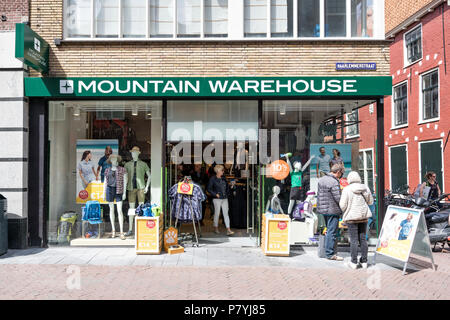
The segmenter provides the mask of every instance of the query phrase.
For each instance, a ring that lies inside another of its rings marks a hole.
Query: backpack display
[[[65,244],[69,243],[73,233],[74,233],[74,228],[77,218],[77,217],[76,213],[72,212],[67,212],[62,215],[59,222],[57,232],[57,242],[60,244]]]
[[[91,224],[99,224],[103,222],[102,219],[102,212],[100,204],[98,201],[86,201],[86,206],[82,208],[82,219],[83,221],[87,221]]]

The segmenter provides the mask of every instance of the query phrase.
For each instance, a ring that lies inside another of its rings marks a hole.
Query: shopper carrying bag
[[[367,186],[361,183],[361,179],[359,175],[355,170],[349,173],[347,178],[349,185],[343,189],[340,201],[340,207],[343,213],[343,222],[347,225],[350,238],[351,262],[347,265],[353,269],[357,269],[359,265],[357,260],[358,252],[358,241],[361,248],[361,257],[359,262],[363,268],[367,268],[368,244],[367,245],[366,234],[367,224],[368,220],[372,215],[369,205],[372,205],[374,200],[370,190]]]

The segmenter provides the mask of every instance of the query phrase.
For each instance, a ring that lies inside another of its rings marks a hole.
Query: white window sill
[[[358,135],[350,136],[346,136],[345,139],[350,139],[359,138],[360,137],[359,133]]]
[[[61,43],[82,42],[229,42],[234,41],[243,42],[247,41],[258,42],[283,42],[290,41],[288,42],[303,41],[303,42],[310,41],[330,42],[341,41],[346,41],[350,42],[354,41],[358,42],[367,41],[387,41],[383,38],[345,38],[347,37],[333,38],[330,37],[326,38],[313,37],[289,38],[261,38],[257,37],[253,38],[249,37],[245,38],[225,38],[221,37],[215,38],[206,38],[66,38],[61,40]]]
[[[409,64],[405,64],[403,68],[404,69],[408,68],[414,65],[415,64],[419,63],[419,62],[423,61],[423,57]]]
[[[408,127],[409,124],[407,123],[402,125],[391,127],[390,131],[391,130],[395,130],[404,128]]]
[[[425,124],[429,123],[436,122],[440,121],[440,117],[436,118],[426,120],[422,120],[418,122],[418,125]]]

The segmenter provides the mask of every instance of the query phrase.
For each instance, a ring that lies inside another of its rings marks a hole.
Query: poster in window
[[[105,189],[104,182],[104,173],[107,167],[110,166],[106,161],[105,151],[108,146],[112,148],[112,154],[118,154],[118,139],[105,140],[107,139],[97,140],[78,139],[76,146],[76,204],[83,204],[89,201],[95,200],[101,203],[106,203],[104,193]]]

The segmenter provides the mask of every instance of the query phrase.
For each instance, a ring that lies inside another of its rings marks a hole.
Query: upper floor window
[[[103,39],[155,39],[159,38],[168,39],[210,38],[236,40],[248,38],[267,38],[286,39],[309,38],[365,38],[384,39],[383,1],[370,0],[201,0],[64,0],[64,39],[80,38]]]
[[[394,88],[393,103],[394,101],[394,121],[393,125],[396,126],[407,124],[408,120],[407,115],[408,106],[407,108],[407,84],[406,82],[402,84],[395,87]]]
[[[422,120],[429,120],[434,119],[439,117],[439,86],[438,79],[439,77],[438,73],[438,69],[422,76]]]
[[[406,64],[410,64],[422,58],[422,31],[421,26],[420,26],[405,34],[404,43],[405,43],[406,55]]]

